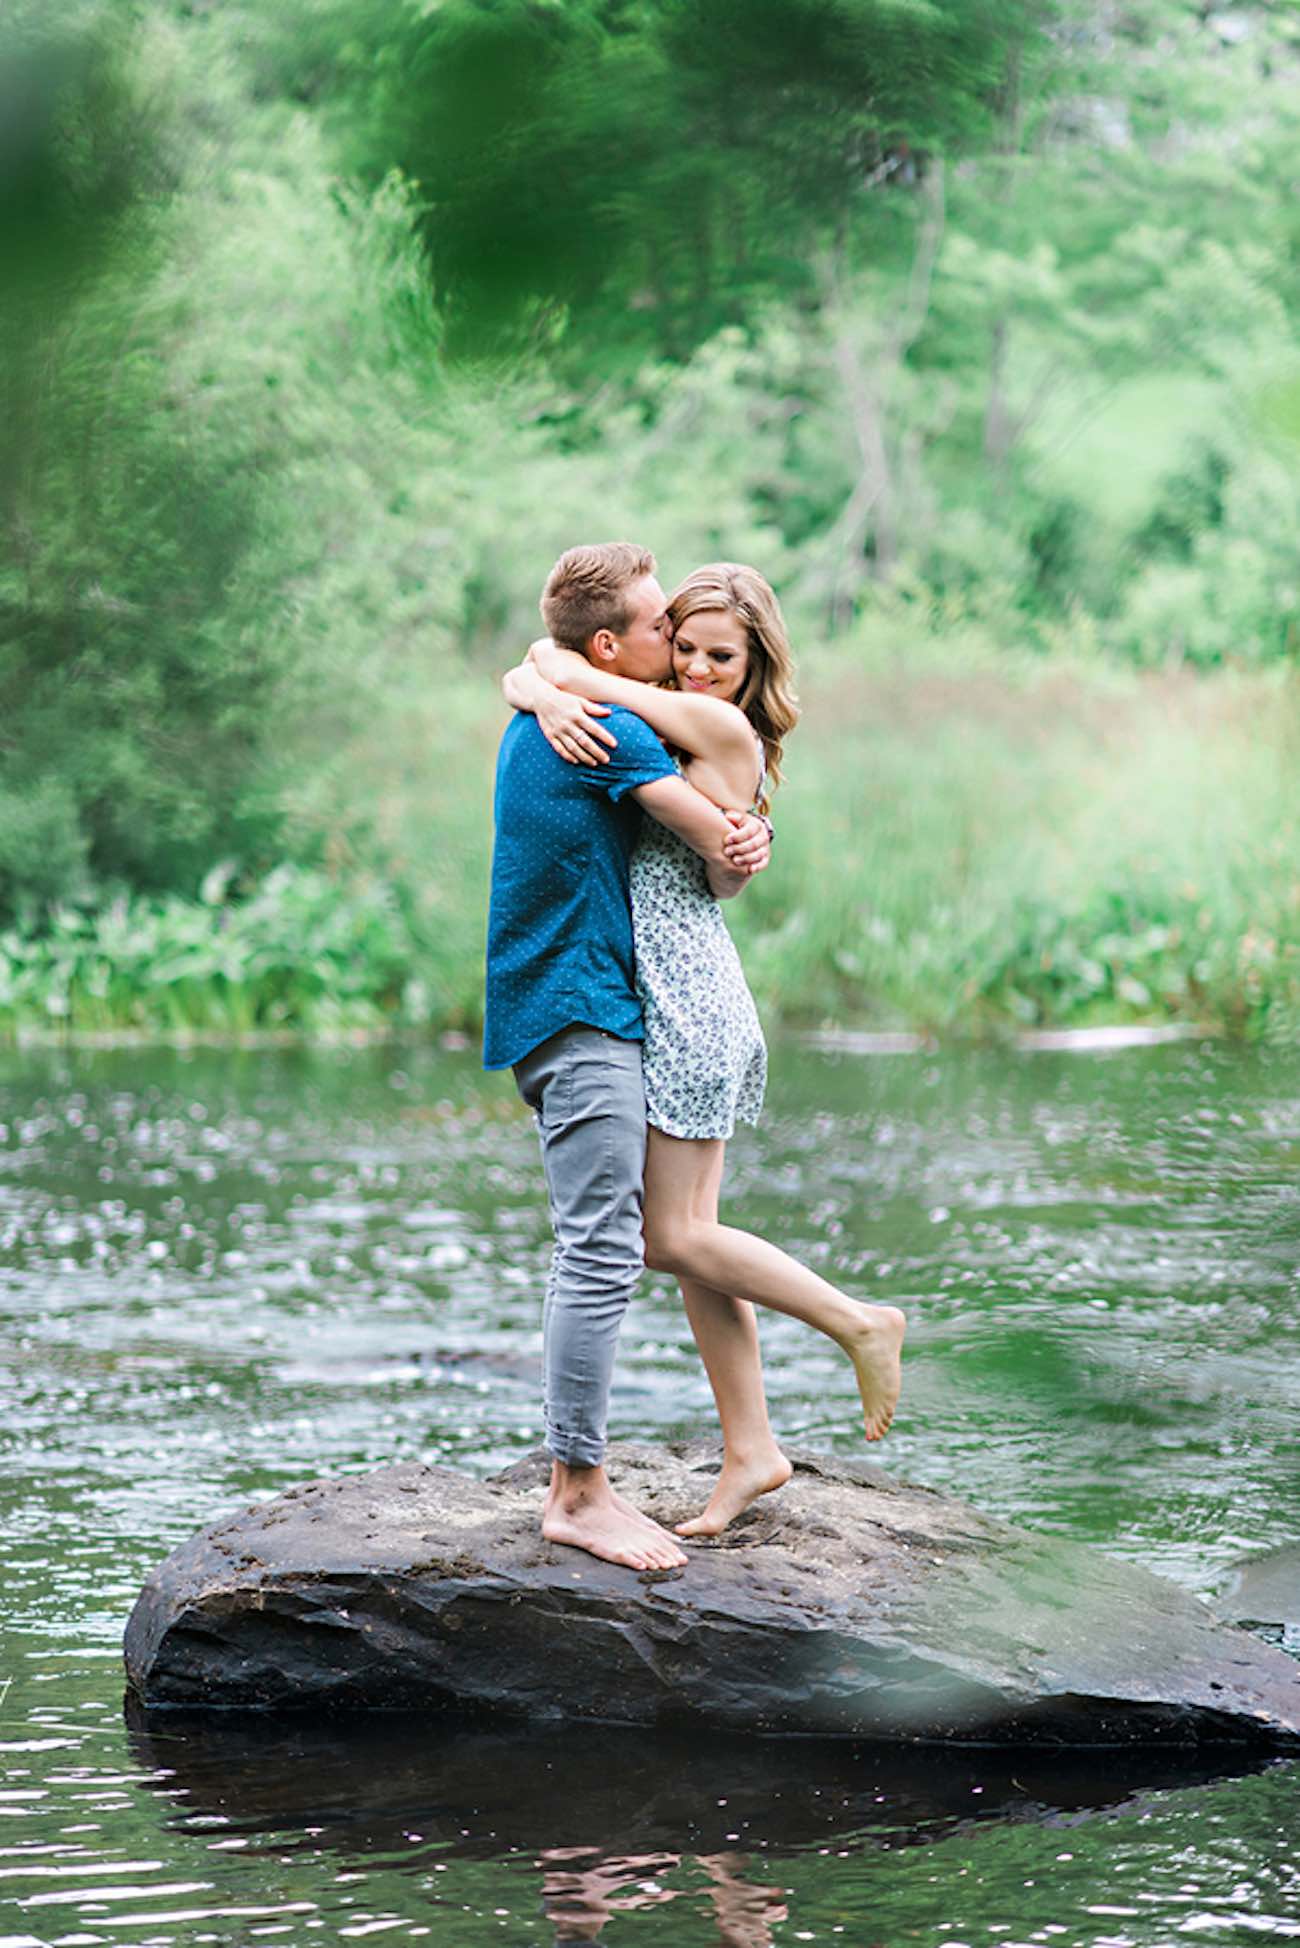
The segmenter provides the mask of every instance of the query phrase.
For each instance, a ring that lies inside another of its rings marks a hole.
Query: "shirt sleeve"
[[[663,777],[674,774],[675,768],[661,740],[644,720],[625,708],[614,707],[602,722],[618,740],[616,748],[609,751],[609,763],[582,767],[582,782],[590,789],[602,792],[615,803],[630,791]]]

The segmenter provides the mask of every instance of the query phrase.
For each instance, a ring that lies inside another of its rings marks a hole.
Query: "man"
[[[537,1116],[556,1243],[544,1309],[544,1406],[552,1473],[542,1523],[544,1536],[638,1570],[680,1567],[687,1560],[674,1538],[614,1492],[603,1466],[608,1398],[619,1325],[643,1267],[641,1201],[646,1139],[640,1044],[645,1030],[636,993],[628,867],[642,814],[649,814],[684,839],[704,859],[714,893],[727,898],[767,861],[767,834],[756,820],[720,811],[677,774],[661,741],[639,717],[617,708],[602,723],[616,739],[605,764],[569,765],[550,748],[533,715],[518,713],[504,732],[498,759],[484,1047],[486,1068],[512,1067],[521,1094]],[[551,636],[619,675],[651,683],[669,676],[671,661],[663,594],[651,554],[627,542],[571,549],[555,564],[542,595],[542,615]]]

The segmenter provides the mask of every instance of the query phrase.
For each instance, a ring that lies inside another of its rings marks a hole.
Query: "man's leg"
[[[643,1267],[641,1208],[645,1129],[640,1047],[588,1028],[573,1028],[553,1038],[515,1067],[520,1092],[537,1114],[556,1242],[544,1316],[544,1343],[546,1444],[553,1457],[552,1481],[543,1522],[545,1535],[635,1568],[675,1567],[687,1560],[672,1537],[614,1496],[603,1468],[608,1400],[619,1327]]]

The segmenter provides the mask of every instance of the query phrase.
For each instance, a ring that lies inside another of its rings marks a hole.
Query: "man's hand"
[[[750,876],[766,868],[770,860],[771,830],[767,820],[755,813],[729,811],[724,814],[733,829],[723,839],[723,850],[728,866]]]

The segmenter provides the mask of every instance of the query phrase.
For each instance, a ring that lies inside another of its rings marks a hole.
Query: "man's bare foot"
[[[698,1516],[675,1525],[675,1533],[684,1537],[718,1535],[757,1498],[782,1486],[793,1474],[792,1464],[773,1442],[770,1448],[743,1461],[727,1456],[706,1507]]]
[[[901,1387],[901,1353],[906,1323],[903,1313],[894,1307],[862,1304],[857,1308],[861,1317],[860,1326],[843,1337],[836,1336],[854,1364],[863,1406],[865,1435],[869,1442],[882,1438],[887,1432],[893,1419]]]
[[[603,1468],[577,1469],[554,1463],[541,1529],[546,1539],[582,1549],[599,1559],[645,1571],[683,1567],[688,1559],[669,1534],[615,1497]]]

